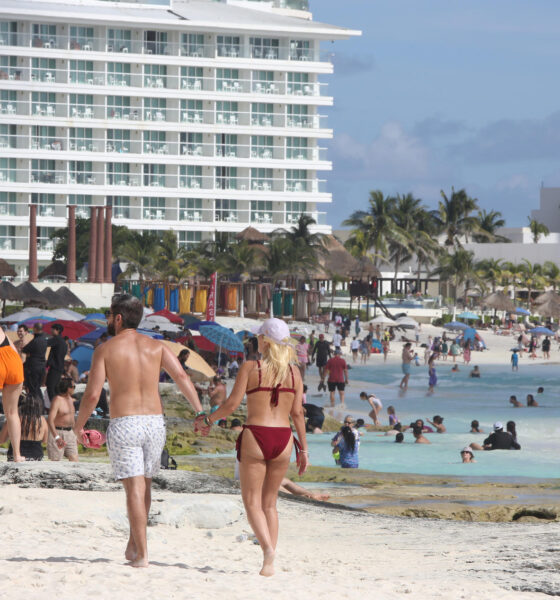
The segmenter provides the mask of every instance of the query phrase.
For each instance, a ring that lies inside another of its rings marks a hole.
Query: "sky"
[[[530,211],[539,207],[539,187],[560,187],[560,3],[555,0],[461,0],[310,0],[314,20],[363,31],[362,36],[334,42],[322,42],[322,51],[333,54],[334,74],[324,77],[335,106],[321,109],[334,133],[334,140],[322,141],[333,164],[333,172],[322,172],[319,177],[328,179],[327,188],[333,195],[333,204],[328,207],[327,222],[336,229],[355,210],[367,210],[368,191],[378,189],[387,195],[412,193],[430,208],[437,208],[441,190],[450,195],[452,187],[466,190],[470,197],[477,198],[481,209],[501,211],[508,227],[527,226]]]

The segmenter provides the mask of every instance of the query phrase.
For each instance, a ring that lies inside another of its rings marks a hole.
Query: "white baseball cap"
[[[278,344],[291,344],[292,340],[288,326],[283,320],[275,318],[269,318],[263,322],[263,323],[252,328],[252,332],[257,335],[263,335]]]
[[[494,431],[497,431],[503,429],[503,426],[501,422],[495,422],[493,426]]]

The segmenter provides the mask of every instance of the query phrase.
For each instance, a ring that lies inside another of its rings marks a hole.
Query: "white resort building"
[[[333,73],[332,65],[319,46],[322,40],[344,39],[359,32],[312,21],[307,0],[146,0],[140,3],[97,0],[2,0],[0,10],[0,256],[16,268],[21,279],[28,273],[30,204],[37,205],[38,266],[49,264],[53,251],[52,230],[67,226],[68,206],[76,205],[76,216],[89,217],[91,207],[112,207],[113,223],[138,230],[175,231],[181,244],[190,245],[218,235],[233,235],[250,225],[264,232],[292,225],[303,212],[315,218],[314,232],[331,233],[325,218],[325,206],[333,200],[325,188],[324,175],[332,168],[322,145],[333,136],[322,113],[333,101],[321,76]]]

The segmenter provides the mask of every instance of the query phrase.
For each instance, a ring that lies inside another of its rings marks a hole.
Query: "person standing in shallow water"
[[[437,384],[437,377],[435,365],[435,355],[432,355],[429,360],[428,364],[429,384],[428,395],[434,394],[434,389]]]
[[[159,471],[166,434],[159,389],[160,370],[164,369],[171,377],[197,413],[199,418],[195,420],[195,432],[200,430],[203,435],[208,434],[208,427],[203,426],[200,419],[204,414],[194,386],[173,352],[161,342],[140,334],[136,330],[143,316],[143,306],[139,300],[127,294],[119,294],[113,297],[108,319],[108,333],[114,337],[95,349],[86,390],[80,404],[80,410],[73,430],[81,442],[83,429],[97,403],[106,377],[110,388],[110,421],[107,431],[107,445],[115,479],[122,481],[126,494],[127,509],[130,526],[130,535],[125,551],[125,557],[133,567],[148,567],[148,558],[146,529],[151,502],[151,485],[153,476]]]

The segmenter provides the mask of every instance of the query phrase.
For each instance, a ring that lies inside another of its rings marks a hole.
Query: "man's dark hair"
[[[18,325],[18,329],[20,329],[20,328],[27,332],[28,330],[28,326],[26,324],[22,323]]]
[[[65,394],[71,387],[75,387],[75,386],[74,382],[70,379],[66,378],[62,378],[64,379],[61,379],[56,388],[56,393],[59,394]]]
[[[397,433],[395,437],[395,442],[398,443],[402,443],[404,439],[404,434],[402,433]]]
[[[234,418],[231,422],[230,427],[237,427],[242,425],[241,420],[237,418]]]
[[[179,361],[184,359],[187,360],[190,354],[190,351],[187,349],[183,349],[185,350],[181,350],[178,356]]]
[[[123,328],[128,329],[136,329],[142,320],[143,314],[143,306],[139,299],[128,294],[119,294],[112,297],[111,311],[114,316],[120,313],[122,320]]]
[[[43,328],[42,323],[38,322],[33,325],[33,331],[36,333],[41,333],[43,332]]]
[[[63,325],[59,324],[60,323],[57,323],[53,324],[51,330],[53,331],[57,331],[60,335],[64,329]]]

